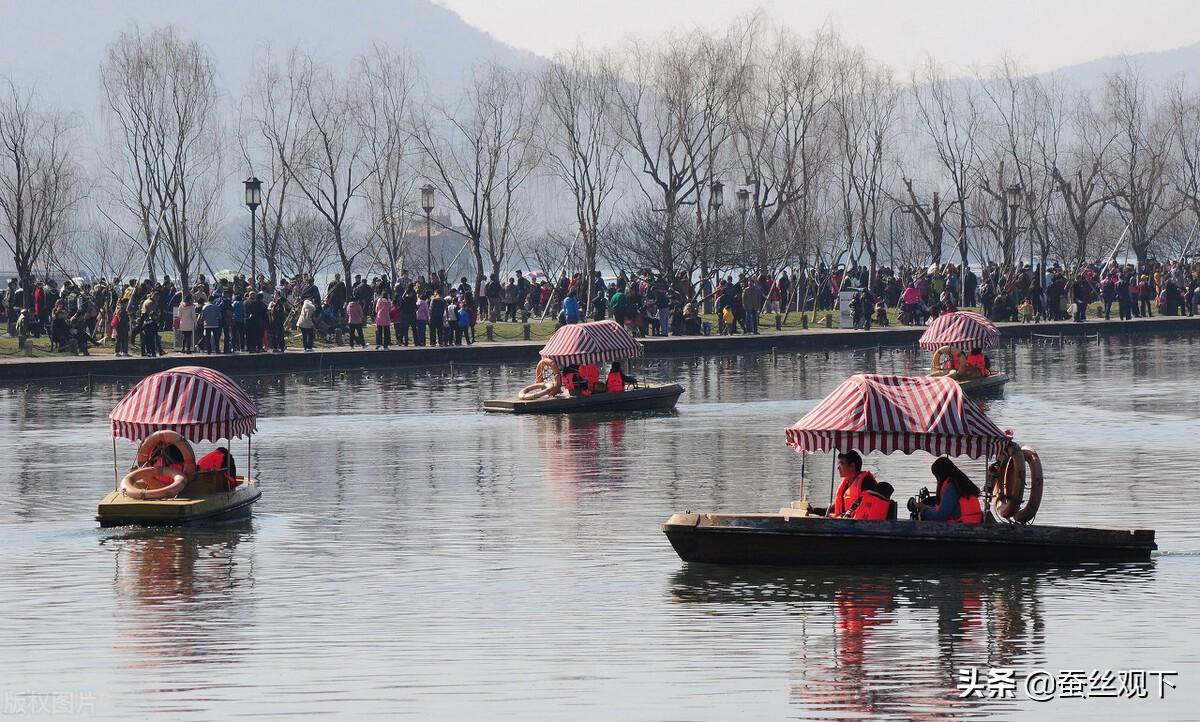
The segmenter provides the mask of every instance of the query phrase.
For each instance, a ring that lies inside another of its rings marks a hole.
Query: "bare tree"
[[[839,44],[834,36],[822,32],[807,42],[780,31],[763,49],[752,52],[732,102],[731,121],[734,131],[734,154],[746,178],[755,246],[746,264],[772,274],[790,258],[803,257],[813,231],[813,217],[818,199],[818,185],[827,172],[834,145],[832,141],[833,114],[829,112],[833,81],[832,54]],[[782,220],[791,227],[784,233],[771,233]]]
[[[853,239],[857,236],[860,246],[869,257],[872,277],[878,264],[877,226],[881,215],[880,204],[884,198],[890,161],[890,149],[899,102],[899,94],[888,70],[871,66],[860,50],[841,54],[836,73],[836,90],[833,103],[838,130],[840,177],[844,195],[844,230],[849,246],[853,249]]]
[[[541,80],[542,108],[547,118],[542,139],[546,160],[555,176],[568,188],[573,201],[585,281],[583,302],[586,314],[595,292],[592,286],[597,266],[598,240],[609,220],[609,204],[621,166],[621,152],[616,133],[617,118],[614,111],[617,77],[607,59],[589,57],[579,52],[559,55],[545,71]],[[543,263],[544,268],[554,268]]]
[[[989,147],[986,151],[993,161],[989,165],[1000,169],[996,185],[989,174],[981,172],[978,177],[979,188],[995,202],[988,205],[988,210],[998,207],[1001,211],[1000,218],[1002,257],[1005,267],[1011,265],[1020,254],[1015,247],[1018,229],[1008,227],[1013,219],[1006,209],[1012,201],[1008,192],[1009,184],[1019,187],[1018,208],[1023,213],[1022,226],[1030,238],[1030,248],[1039,250],[1043,268],[1051,251],[1052,241],[1050,217],[1058,190],[1053,173],[1063,128],[1062,95],[1052,82],[1021,74],[1014,62],[1005,60],[990,79],[979,81],[992,110],[987,137]],[[1006,168],[1010,174],[1007,179],[1003,176]]]
[[[485,276],[483,253],[486,244],[491,272],[498,274],[516,230],[518,218],[517,196],[536,164],[536,146],[533,133],[536,110],[529,80],[524,74],[492,64],[476,69],[463,101],[454,112],[441,108],[418,122],[414,137],[425,157],[439,194],[448,200],[463,227],[459,233],[469,241],[475,260],[477,275]]]
[[[337,244],[333,231],[325,217],[316,212],[307,209],[291,215],[286,219],[280,239],[279,251],[280,267],[286,277],[294,277],[298,274],[309,277],[313,277],[329,268],[336,258]]]
[[[382,257],[387,273],[393,278],[399,277],[407,253],[410,222],[417,212],[414,197],[418,175],[413,156],[417,153],[411,130],[413,98],[418,77],[415,61],[407,55],[390,50],[385,46],[376,43],[358,62],[358,84],[362,91],[362,98],[358,108],[358,124],[365,146],[364,161],[371,171],[365,190],[369,210],[367,222],[374,257]]]
[[[1188,224],[1189,229],[1180,251],[1181,259],[1197,247],[1196,236],[1200,226],[1200,99],[1181,78],[1171,89],[1167,102],[1167,113],[1173,129],[1172,135],[1175,140],[1178,160],[1175,175],[1175,184],[1191,217]]]
[[[298,55],[291,65],[299,111],[296,116],[299,122],[294,154],[281,154],[280,159],[299,193],[313,210],[328,223],[343,272],[348,279],[354,262],[366,248],[366,244],[352,239],[349,230],[352,202],[363,194],[363,188],[374,172],[365,158],[366,146],[358,120],[361,91],[351,79],[335,77],[330,68],[317,65],[310,56]]]
[[[617,85],[616,101],[621,112],[620,134],[632,154],[630,165],[651,208],[663,215],[654,266],[667,275],[674,275],[687,248],[681,249],[681,211],[688,205],[695,206],[697,219],[708,220],[712,205],[701,201],[701,190],[712,183],[721,172],[719,155],[732,132],[727,120],[732,87],[739,71],[730,60],[729,44],[698,34],[669,40],[661,49],[634,44],[630,49],[623,74],[627,81]],[[712,234],[702,233],[701,238],[709,239]]]
[[[69,231],[72,218],[84,195],[82,177],[75,160],[71,126],[66,117],[40,107],[32,91],[19,89],[10,78],[2,78],[0,90],[0,238],[13,257],[19,277],[26,288],[31,288],[35,268],[42,262],[55,260]],[[32,292],[24,295],[27,309],[32,304]]]
[[[126,221],[112,220],[128,239],[139,244],[147,254],[147,267],[152,274],[159,251],[166,248],[182,287],[187,287],[191,271],[213,240],[219,216],[218,191],[221,179],[222,137],[213,57],[198,43],[181,40],[171,26],[143,34],[137,29],[124,34],[108,49],[101,71],[115,155],[108,171],[118,187],[117,197]]]
[[[1154,105],[1156,101],[1135,69],[1128,66],[1121,72],[1107,77],[1104,100],[1105,119],[1113,138],[1109,162],[1101,168],[1101,177],[1115,209],[1128,225],[1130,246],[1140,264],[1148,260],[1154,240],[1184,209],[1170,193],[1174,131],[1166,117]]]
[[[288,168],[299,156],[299,141],[304,128],[302,122],[303,98],[302,89],[307,86],[311,67],[298,49],[292,49],[283,61],[277,58],[268,46],[256,63],[257,72],[242,101],[238,136],[241,155],[251,175],[262,175],[262,198],[256,213],[255,231],[257,238],[250,244],[254,253],[261,252],[266,264],[267,275],[273,285],[277,280],[280,267],[280,245],[285,223],[285,216],[293,199],[292,176]]]
[[[913,75],[913,96],[916,106],[918,123],[931,145],[937,160],[948,176],[951,190],[947,209],[956,206],[959,219],[957,241],[962,266],[966,267],[968,260],[967,227],[968,223],[967,202],[981,119],[976,95],[971,86],[965,82],[952,80],[929,58],[922,68]],[[942,261],[942,249],[939,243],[931,248],[932,259],[936,264]]]
[[[1112,198],[1106,191],[1102,178],[1102,170],[1108,161],[1114,137],[1095,108],[1092,94],[1081,93],[1073,96],[1069,113],[1069,132],[1072,139],[1065,152],[1047,161],[1061,200],[1066,223],[1073,241],[1071,246],[1063,248],[1063,261],[1077,268],[1090,254],[1094,231],[1104,215],[1105,208]]]

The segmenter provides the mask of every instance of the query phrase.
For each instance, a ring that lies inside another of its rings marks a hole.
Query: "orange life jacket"
[[[574,371],[563,372],[562,382],[563,386],[567,389],[569,393],[579,393],[580,378],[578,373]]]
[[[978,495],[965,497],[960,496],[958,501],[959,505],[959,517],[946,520],[953,523],[976,524],[982,523],[983,518],[983,514]],[[948,484],[953,483],[948,479],[943,481],[941,489],[943,494]]]
[[[981,353],[972,353],[967,356],[966,361],[967,365],[974,366],[984,375],[989,375],[986,362],[986,357]]]
[[[834,500],[833,510],[831,516],[840,517],[850,509],[861,494],[863,482],[868,477],[872,478],[870,472],[863,471],[853,478],[843,478],[837,490]]]
[[[616,371],[610,371],[607,376],[606,381],[606,389],[610,392],[623,392],[625,389],[625,385],[624,380],[620,372]]]
[[[852,519],[863,520],[873,520],[882,521],[888,519],[891,506],[891,502],[875,491],[867,491],[860,496],[857,507],[852,515]]]

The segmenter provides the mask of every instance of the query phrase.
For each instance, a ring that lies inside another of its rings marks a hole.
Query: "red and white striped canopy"
[[[206,367],[183,366],[149,375],[133,387],[118,404],[110,415],[113,436],[138,441],[159,430],[173,430],[191,442],[236,438],[253,433],[256,429],[257,407],[241,387],[226,375]]]
[[[997,451],[1008,438],[975,404],[966,398],[957,382],[947,377],[908,377],[885,375],[861,374],[850,377],[800,420],[786,430],[788,444],[798,451],[858,450],[888,454],[899,451],[908,454],[921,450],[934,455],[977,458]]]
[[[644,347],[623,326],[611,320],[565,325],[557,330],[540,353],[543,358],[550,359],[560,366],[603,362],[644,356]]]
[[[960,311],[943,314],[931,322],[919,340],[919,345],[923,348],[934,350],[949,345],[969,350],[973,348],[990,348],[999,344],[999,331],[993,323],[981,314],[968,311]]]

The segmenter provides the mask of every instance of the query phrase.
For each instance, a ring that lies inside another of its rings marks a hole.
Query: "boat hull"
[[[770,514],[710,514],[690,513],[675,514],[663,526],[663,531],[683,561],[721,564],[802,566],[826,564],[851,565],[928,562],[997,563],[1030,563],[1071,561],[1146,560],[1156,548],[1153,530],[1127,529],[1106,529],[1004,524],[966,525],[925,521],[864,521]]]
[[[959,382],[964,393],[973,394],[978,394],[999,391],[1011,379],[1006,373],[995,373],[989,376]]]
[[[99,504],[96,519],[102,527],[138,525],[145,526],[172,526],[202,523],[214,523],[246,518],[250,516],[253,504],[261,497],[261,491],[256,480],[247,480],[230,491],[216,491],[171,499],[153,500],[136,500],[117,491],[110,492]]]
[[[618,412],[672,409],[683,392],[683,387],[678,384],[644,386],[617,393],[602,393],[578,397],[539,399],[525,401],[514,398],[484,401],[483,409],[488,412],[517,414]]]

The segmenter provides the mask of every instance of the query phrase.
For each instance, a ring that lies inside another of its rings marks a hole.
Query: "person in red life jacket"
[[[608,392],[622,392],[626,389],[626,384],[632,384],[636,382],[636,378],[623,374],[620,362],[613,362],[612,367],[606,378],[606,388]]]
[[[861,494],[865,483],[869,481],[868,487],[872,487],[876,484],[873,475],[862,470],[862,460],[858,452],[852,450],[847,452],[838,454],[837,470],[841,480],[828,513],[830,517],[840,517],[846,514],[853,506]]]
[[[966,365],[975,367],[979,372],[981,376],[990,376],[991,372],[988,368],[987,358],[983,353],[981,348],[973,348],[966,358]]]
[[[892,506],[891,497],[894,490],[892,486],[885,482],[877,483],[867,489],[868,482],[864,482],[864,490],[850,513],[850,518],[857,520],[884,521],[890,519]]]
[[[580,373],[578,368],[574,365],[567,365],[562,372],[562,386],[567,392],[569,396],[577,396],[581,395],[582,389],[586,384]]]
[[[599,381],[599,370],[596,364],[590,363],[579,366],[579,372],[585,383],[581,390],[581,395],[586,396],[597,391],[597,385]]]
[[[979,499],[981,490],[948,457],[940,457],[933,462],[931,470],[939,484],[938,493],[932,506],[910,499],[910,506],[917,519],[972,524],[982,524],[983,514]]]
[[[201,471],[223,471],[231,486],[237,484],[236,473],[236,465],[232,455],[226,447],[219,447],[199,459],[196,464],[197,469]]]

